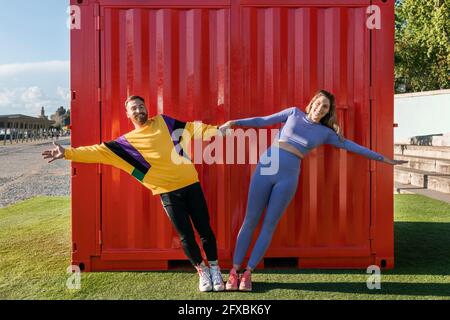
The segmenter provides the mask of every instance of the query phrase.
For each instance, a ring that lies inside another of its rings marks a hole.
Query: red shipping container
[[[133,129],[125,114],[124,102],[130,93],[144,96],[151,117],[160,112],[185,121],[199,120],[211,124],[219,124],[231,119],[270,114],[293,105],[304,109],[315,92],[323,88],[335,94],[340,124],[346,137],[389,157],[393,155],[393,88],[394,0],[129,0],[71,0],[73,15],[71,35],[72,147],[90,145],[113,139]],[[393,233],[393,167],[329,146],[321,146],[310,153],[302,163],[302,171],[296,196],[281,220],[260,268],[268,264],[270,258],[285,258],[299,268],[364,268],[375,264],[387,269],[394,266]],[[72,163],[72,262],[84,271],[169,269],[180,260],[186,260],[177,236],[161,206],[159,196],[154,196],[133,178],[118,169],[103,165]],[[250,177],[255,165],[247,164],[196,165],[209,207],[212,226],[215,231],[222,265],[230,266],[237,234],[244,218]]]

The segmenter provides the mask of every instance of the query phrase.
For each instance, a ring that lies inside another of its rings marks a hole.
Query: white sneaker
[[[211,279],[212,279],[213,289],[215,291],[224,291],[224,283],[220,270],[219,266],[215,265],[210,267]]]
[[[199,290],[202,292],[207,292],[212,290],[213,288],[210,271],[208,267],[207,266],[197,267],[197,269],[199,276]]]

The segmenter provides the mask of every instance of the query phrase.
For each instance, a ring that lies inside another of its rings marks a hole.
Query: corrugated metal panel
[[[103,61],[103,78],[104,98],[102,112],[102,140],[109,140],[133,129],[125,114],[123,102],[130,93],[144,96],[150,115],[163,113],[184,121],[202,120],[206,123],[220,123],[226,119],[228,104],[228,34],[229,12],[226,8],[222,9],[134,8],[104,8]],[[180,248],[179,241],[170,224],[160,204],[160,199],[150,195],[150,191],[135,182],[133,178],[116,169],[105,166],[102,181],[102,219],[104,234],[103,252],[113,251],[117,249],[161,249]],[[221,248],[227,247],[226,227],[223,184],[217,181],[224,181],[224,168],[212,166],[197,166],[211,213],[213,225]]]
[[[133,129],[126,117],[123,102],[130,93],[144,96],[150,114],[164,113],[183,120],[201,120],[211,124],[242,117],[269,114],[294,104],[303,110],[316,90],[324,87],[337,96],[338,115],[346,137],[388,155],[392,155],[392,102],[389,95],[393,65],[391,60],[393,32],[387,27],[374,31],[366,28],[366,10],[371,1],[355,0],[325,1],[314,0],[176,1],[85,0],[82,6],[82,30],[72,30],[72,88],[77,98],[72,103],[73,146],[87,145],[112,139]],[[359,156],[324,145],[313,151],[302,164],[302,173],[296,196],[281,220],[266,257],[295,257],[306,267],[363,267],[386,258],[388,267],[393,266],[393,233],[391,167],[372,163]],[[114,168],[73,163],[76,173],[72,180],[74,264],[84,263],[87,270],[167,269],[167,260],[185,259],[178,240],[160,204],[160,200],[127,175]],[[229,266],[237,234],[244,218],[249,181],[255,165],[197,165],[218,242],[220,259]],[[382,8],[383,26],[393,26],[393,4],[374,0]],[[374,100],[370,100],[371,73]],[[100,86],[100,100],[96,95]]]
[[[241,27],[243,91],[242,104],[232,106],[232,114],[239,117],[270,114],[292,105],[298,106],[303,110],[316,90],[322,87],[336,94],[339,113],[338,114],[345,136],[363,145],[370,147],[370,108],[367,87],[370,74],[370,32],[365,26],[366,7],[348,8],[325,8],[259,7],[242,7]],[[334,248],[347,249],[344,254],[370,255],[369,231],[370,217],[370,176],[368,159],[329,147],[322,147],[313,151],[302,164],[301,180],[295,199],[280,222],[268,255],[287,255],[282,253],[299,253],[303,256],[314,255],[314,248],[329,248],[330,255],[334,255]]]

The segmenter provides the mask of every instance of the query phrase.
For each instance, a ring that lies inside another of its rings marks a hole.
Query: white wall
[[[401,142],[408,138],[413,136],[435,134],[441,134],[450,133],[450,90],[442,90],[408,94],[401,94],[395,95],[394,102],[394,122],[398,124],[398,128],[394,128],[394,142]]]

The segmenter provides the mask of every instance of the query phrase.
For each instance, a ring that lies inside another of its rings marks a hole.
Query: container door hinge
[[[99,245],[102,245],[102,232],[100,229],[98,233],[99,239]]]
[[[371,172],[375,172],[376,170],[376,164],[375,160],[370,160],[369,163],[369,171]]]
[[[96,30],[99,31],[103,30],[103,17],[101,16],[97,16],[96,19]]]
[[[376,254],[375,243],[375,230],[373,226],[370,226],[369,232],[369,236],[370,248],[371,254]]]

